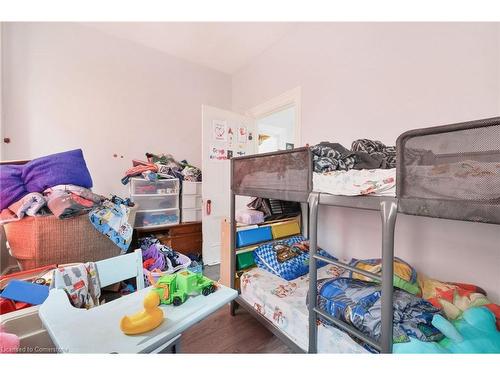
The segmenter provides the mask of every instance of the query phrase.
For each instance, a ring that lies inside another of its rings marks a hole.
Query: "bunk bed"
[[[500,117],[487,119],[407,131],[399,136],[396,145],[396,196],[341,196],[315,191],[312,153],[309,148],[304,148],[235,158],[231,159],[231,256],[232,288],[236,274],[235,257],[235,196],[240,195],[294,201],[308,205],[309,215],[303,218],[303,235],[310,238],[309,261],[308,310],[309,316],[308,353],[318,352],[318,318],[323,319],[381,353],[392,353],[393,337],[393,292],[394,236],[397,213],[457,220],[500,224]],[[319,254],[317,245],[318,205],[326,205],[376,211],[380,212],[382,223],[382,274],[371,273]],[[318,261],[338,266],[379,282],[381,286],[381,331],[380,340],[376,341],[339,319],[338,320],[317,306],[317,285]],[[294,351],[301,352],[306,350],[255,310],[253,306],[240,296],[232,306],[232,314],[237,305],[244,307],[276,335],[288,344]]]

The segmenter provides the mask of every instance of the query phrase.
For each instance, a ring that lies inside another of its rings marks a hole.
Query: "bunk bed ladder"
[[[310,250],[309,279],[309,299],[308,303],[309,313],[309,353],[317,353],[317,341],[318,331],[317,320],[319,316],[361,340],[382,353],[392,353],[393,325],[393,270],[394,248],[394,232],[397,213],[397,203],[396,199],[381,200],[379,209],[382,221],[382,276],[355,268],[345,263],[321,256],[317,254],[317,232],[318,210],[320,198],[320,193],[311,193],[309,197],[309,218]],[[381,282],[382,286],[381,305],[381,340],[377,342],[351,326],[318,308],[317,301],[317,260],[333,264],[363,275],[376,281]]]

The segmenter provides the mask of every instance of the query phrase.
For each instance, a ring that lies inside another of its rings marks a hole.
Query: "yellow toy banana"
[[[136,314],[129,316],[124,316],[120,323],[120,328],[126,335],[131,335],[143,333],[152,330],[161,324],[164,318],[163,310],[158,307],[160,303],[159,295],[155,292],[151,291],[146,296],[144,300],[144,310]]]

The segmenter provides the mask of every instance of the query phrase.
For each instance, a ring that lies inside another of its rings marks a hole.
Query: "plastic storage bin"
[[[300,226],[297,220],[292,220],[294,221],[290,221],[281,223],[276,223],[271,225],[271,229],[273,238],[276,239],[290,236],[298,234],[300,234]]]
[[[132,201],[138,205],[138,210],[141,211],[147,210],[166,209],[179,208],[179,198],[178,194],[174,194],[166,195],[161,194],[159,195],[150,196],[136,195],[131,195]]]
[[[237,270],[242,270],[250,267],[254,265],[255,264],[253,256],[253,251],[248,251],[239,254],[238,253],[236,257],[237,259]]]
[[[261,242],[269,241],[273,239],[272,235],[271,226],[262,227],[237,231],[236,235],[237,243],[236,247],[240,247],[249,246]]]
[[[168,194],[177,194],[179,191],[179,179],[166,179],[154,181],[149,181],[144,179],[138,178],[132,178],[130,181],[130,195],[145,195]]]
[[[160,227],[178,224],[179,222],[179,209],[167,209],[163,210],[161,209],[159,210],[141,211],[137,211],[135,219],[135,223],[134,227],[142,229],[145,228]]]
[[[202,182],[183,181],[182,190],[182,194],[185,195],[201,195],[202,193]]]
[[[182,212],[182,222],[188,222],[201,221],[202,219],[202,213],[201,209],[183,209]]]
[[[182,198],[182,208],[185,209],[201,209],[202,207],[202,196],[200,195],[184,195],[183,193]]]

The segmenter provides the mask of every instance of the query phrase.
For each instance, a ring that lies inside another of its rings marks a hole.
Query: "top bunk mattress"
[[[360,196],[365,195],[396,197],[396,168],[389,169],[364,169],[360,170],[336,171],[321,173],[313,173],[313,191],[335,195],[352,196]]]

